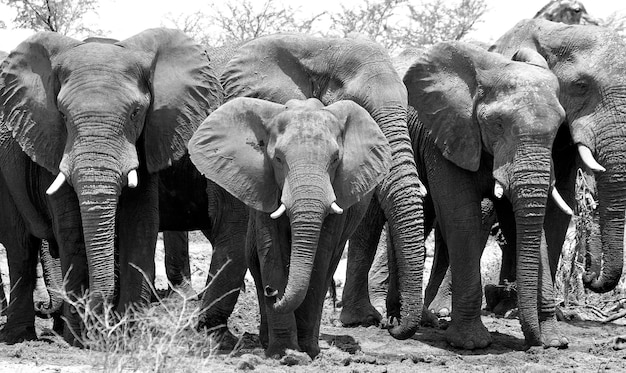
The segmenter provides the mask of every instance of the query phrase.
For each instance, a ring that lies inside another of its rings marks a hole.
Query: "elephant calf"
[[[284,105],[253,98],[236,98],[212,113],[192,137],[189,148],[192,161],[208,179],[218,184],[251,208],[246,249],[247,261],[256,283],[261,315],[260,337],[268,356],[281,355],[287,349],[299,349],[314,357],[319,353],[318,338],[324,298],[346,242],[364,215],[374,189],[389,169],[391,152],[387,139],[367,111],[352,101],[339,101],[326,107],[317,99],[291,100]]]

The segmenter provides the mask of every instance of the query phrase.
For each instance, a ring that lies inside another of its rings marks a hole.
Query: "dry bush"
[[[196,331],[197,320],[204,310],[199,308],[196,300],[187,298],[178,291],[166,298],[161,298],[151,285],[151,289],[157,298],[157,302],[141,307],[131,307],[121,314],[114,310],[112,304],[106,304],[97,311],[90,306],[90,296],[86,295],[76,299],[65,294],[65,300],[76,310],[82,326],[80,335],[74,335],[77,341],[93,353],[93,366],[106,372],[139,371],[162,372],[181,371],[185,372],[206,371],[213,364],[217,346],[204,330]]]

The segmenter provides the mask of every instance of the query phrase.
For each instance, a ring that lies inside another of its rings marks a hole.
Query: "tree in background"
[[[241,1],[215,4],[211,2],[208,7],[212,9],[211,13],[199,11],[190,14],[168,15],[164,26],[173,26],[180,29],[200,42],[213,46],[217,46],[229,43],[236,43],[266,35],[281,32],[294,32],[309,33],[314,32],[314,24],[327,13],[323,12],[315,15],[305,15],[296,8],[278,2],[274,0],[266,0],[262,3],[251,0],[243,0]]]
[[[72,36],[88,34],[99,34],[103,32],[87,27],[84,23],[84,16],[92,12],[95,14],[99,5],[99,0],[0,0],[0,2],[5,4],[15,9],[17,13],[13,22],[15,27],[30,29],[37,31],[54,31],[65,35]]]
[[[453,2],[441,0],[433,0],[415,5],[407,0],[366,0],[362,5],[354,8],[343,5],[341,12],[332,14],[333,31],[342,36],[347,36],[353,34],[360,34],[368,37],[380,43],[392,52],[398,52],[406,48],[430,45],[443,40],[460,40],[479,22],[486,10],[486,0],[462,0]]]

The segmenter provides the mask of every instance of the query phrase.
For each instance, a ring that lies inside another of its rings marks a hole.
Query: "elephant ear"
[[[59,167],[66,141],[66,130],[56,103],[57,96],[60,85],[56,77],[55,60],[64,52],[82,43],[80,41],[52,32],[39,32],[18,45],[2,63],[0,78],[0,115],[8,129],[25,153],[34,161],[54,174],[59,172]]]
[[[283,105],[252,98],[236,98],[217,109],[201,124],[189,142],[190,158],[200,172],[208,179],[214,182],[253,209],[269,212],[276,210],[281,193],[275,179],[271,161],[266,155],[266,151],[269,139],[268,123],[275,116],[287,108]]]
[[[186,151],[187,143],[198,126],[222,101],[222,91],[218,80],[211,69],[208,55],[203,48],[179,30],[158,28],[147,30],[116,44],[126,48],[146,52],[148,60],[145,66],[152,98],[151,107],[147,114],[144,130],[147,168],[149,172],[155,172],[167,167],[172,161],[180,158]]]
[[[391,164],[391,148],[386,138],[375,121],[365,109],[352,101],[342,100],[323,108],[340,119],[339,123],[343,124],[343,155],[336,171],[333,183],[333,187],[338,205],[345,209],[358,202],[369,192],[376,187],[388,172]]]
[[[514,61],[525,62],[529,64],[543,68],[547,70],[549,69],[548,63],[544,57],[535,50],[529,48],[523,47],[518,50],[513,56],[512,59]]]
[[[479,166],[482,147],[479,127],[475,121],[473,113],[474,105],[474,97],[478,86],[477,81],[477,70],[474,60],[472,51],[476,52],[480,49],[476,47],[463,46],[459,43],[438,43],[421,56],[417,60],[409,69],[404,77],[404,82],[408,91],[408,103],[417,110],[419,118],[431,133],[432,138],[444,157],[462,168],[475,172]]]

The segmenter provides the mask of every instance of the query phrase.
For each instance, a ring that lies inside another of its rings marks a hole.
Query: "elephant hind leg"
[[[0,341],[10,344],[17,343],[28,340],[33,340],[37,339],[34,323],[35,314],[33,300],[33,292],[35,287],[36,275],[37,252],[41,243],[40,240],[26,233],[24,227],[20,226],[3,242],[7,252],[11,289],[7,311],[7,322],[0,333]]]
[[[367,326],[379,323],[382,317],[379,311],[374,307],[370,301],[368,282],[368,274],[376,255],[382,229],[385,222],[385,217],[377,198],[372,198],[368,209],[357,229],[350,239],[346,275],[346,281],[342,295],[342,308],[340,320],[344,326]],[[386,261],[383,262],[375,278],[379,281],[371,287],[378,288],[386,288],[388,276],[386,269]],[[382,255],[387,256],[383,249]]]

